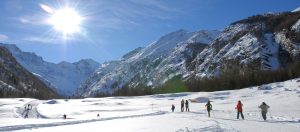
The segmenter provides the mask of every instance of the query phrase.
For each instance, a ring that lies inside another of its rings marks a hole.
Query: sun
[[[82,18],[74,9],[67,7],[63,8],[58,10],[52,11],[50,19],[49,18],[48,22],[53,25],[56,30],[60,31],[65,35],[71,34],[73,33],[80,32],[80,26],[82,19]]]

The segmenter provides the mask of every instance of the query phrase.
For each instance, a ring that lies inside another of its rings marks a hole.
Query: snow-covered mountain
[[[164,83],[175,76],[179,75],[185,80],[192,78],[197,78],[217,76],[227,72],[242,72],[261,70],[273,70],[283,67],[292,62],[300,60],[300,11],[276,13],[269,13],[253,16],[233,23],[226,28],[219,34],[219,31],[209,31],[203,30],[196,32],[189,32],[184,30],[180,30],[166,35],[144,48],[138,48],[127,54],[120,60],[105,63],[90,77],[81,86],[77,91],[77,95],[86,96],[93,96],[99,92],[110,93],[119,88],[124,86],[137,87],[148,85],[154,87]]]
[[[0,46],[0,97],[31,97],[43,99],[52,98],[56,98],[58,97],[56,93],[35,76],[28,71],[20,65],[7,49],[4,47]]]
[[[277,69],[281,67],[285,67],[287,63],[300,60],[300,34],[299,30],[300,20],[300,12],[284,12],[286,13],[268,14],[253,16],[243,20],[238,21],[232,24],[225,29],[216,40],[214,40],[210,46],[205,49],[193,60],[192,64],[196,66],[190,75],[190,77],[205,77],[216,76],[226,72],[240,72],[260,70]]]
[[[100,68],[82,84],[80,88],[77,90],[76,95],[83,96],[93,96],[99,92],[110,93],[117,89],[122,87],[126,85],[133,87],[137,87],[141,85],[156,86],[163,83],[167,80],[171,78],[176,75],[182,74],[189,70],[188,66],[191,61],[200,52],[212,41],[216,38],[220,31],[214,30],[202,30],[195,32],[191,32],[184,30],[179,30],[168,34],[144,48],[138,48],[134,50],[123,56],[122,60],[113,61],[102,64]]]
[[[74,63],[65,62],[65,61],[61,62],[57,64],[44,61],[42,57],[38,56],[34,53],[26,52],[21,51],[16,45],[8,44],[0,44],[0,46],[4,46],[10,50],[12,54],[21,65],[38,77],[50,86],[54,87],[58,92],[59,93],[63,95],[71,95],[80,84],[83,81],[100,66],[98,63],[90,59],[84,59]]]

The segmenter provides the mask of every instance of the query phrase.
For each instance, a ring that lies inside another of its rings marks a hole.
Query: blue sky
[[[118,59],[126,53],[138,47],[143,47],[156,40],[160,37],[168,33],[181,29],[185,29],[191,31],[195,31],[201,29],[216,29],[221,30],[231,23],[249,16],[269,12],[279,12],[292,10],[300,6],[299,0],[64,0],[66,1],[58,0],[0,0],[0,18],[0,42],[17,44],[18,47],[25,51],[34,52],[38,55],[43,57],[45,61],[56,62],[65,61],[74,62],[86,58],[91,58],[99,62],[101,62]],[[41,8],[41,3],[57,10],[66,6],[74,8],[83,19],[80,25],[80,32],[69,35],[68,39],[64,39],[62,33],[53,29],[53,26],[45,21],[49,19],[50,15]]]

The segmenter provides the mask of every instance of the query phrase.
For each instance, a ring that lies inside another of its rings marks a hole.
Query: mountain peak
[[[8,44],[0,43],[0,47],[1,46],[11,49],[9,50],[18,51],[22,51],[14,44]]]
[[[292,12],[296,12],[300,11],[300,7],[297,8],[292,11]]]
[[[128,59],[132,57],[142,50],[143,48],[144,47],[139,47],[135,49],[122,56],[123,59]]]
[[[100,64],[98,62],[92,59],[88,58],[89,59],[82,59],[76,62],[73,63],[95,63]]]

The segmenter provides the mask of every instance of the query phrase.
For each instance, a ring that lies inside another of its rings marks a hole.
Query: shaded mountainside
[[[185,74],[191,69],[190,66],[191,61],[195,58],[197,54],[203,50],[212,40],[214,40],[219,33],[219,31],[215,30],[202,30],[195,32],[191,32],[184,30],[180,30],[168,34],[144,48],[138,48],[127,54],[120,60],[113,61],[102,64],[100,68],[95,71],[86,81],[86,82],[82,84],[75,94],[78,96],[83,96],[87,97],[92,96],[100,92],[105,93],[112,93],[117,90],[123,87],[127,86],[131,87],[135,87],[145,86],[154,87],[164,83],[168,80],[177,75]]]
[[[72,63],[66,62],[64,61],[57,64],[44,61],[42,57],[38,56],[34,53],[21,51],[16,45],[8,44],[0,44],[0,46],[3,46],[9,49],[12,54],[21,65],[29,71],[38,77],[48,85],[58,92],[59,94],[67,96],[72,94],[78,87],[82,81],[83,81],[99,67],[99,63],[98,63],[91,59],[84,59],[77,62]]]
[[[58,98],[59,96],[51,89],[41,81],[34,75],[29,72],[18,63],[9,51],[4,47],[0,46],[0,96],[3,97],[30,97],[42,99],[54,98]]]

